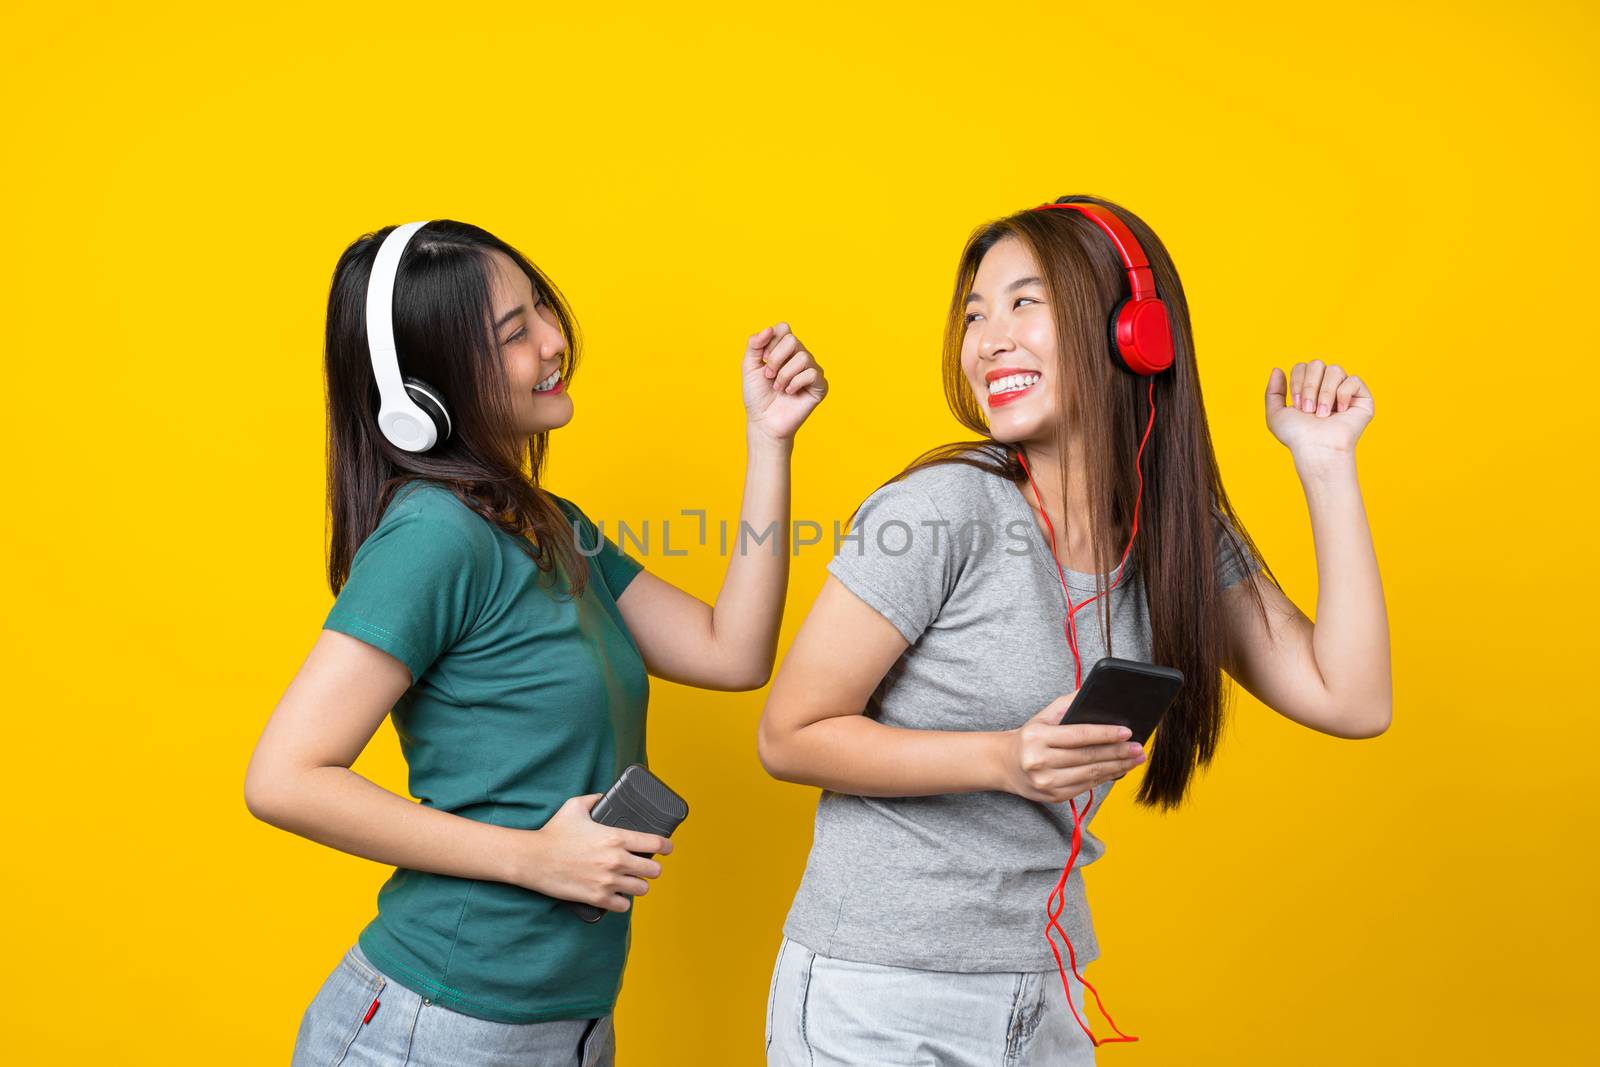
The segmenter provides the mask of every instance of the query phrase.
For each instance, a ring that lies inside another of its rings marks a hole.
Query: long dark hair
[[[483,229],[459,221],[433,220],[413,234],[398,265],[393,302],[394,335],[403,375],[419,377],[442,393],[452,422],[452,437],[425,453],[410,453],[390,445],[377,426],[378,395],[366,333],[365,290],[379,246],[394,226],[361,236],[343,252],[334,271],[328,301],[325,348],[327,412],[327,489],[330,523],[327,579],[336,596],[346,580],[354,553],[375,528],[396,490],[417,479],[441,486],[489,522],[518,537],[523,548],[553,581],[558,563],[573,596],[582,592],[588,570],[563,513],[538,482],[548,455],[548,433],[515,440],[508,431],[512,415],[508,385],[492,325],[491,289],[492,251],[504,253],[528,276],[536,295],[552,309],[567,343],[560,372],[569,382],[578,360],[579,339],[573,314],[553,283],[516,249]]]
[[[1145,593],[1151,623],[1153,660],[1182,670],[1186,681],[1156,735],[1135,801],[1167,811],[1182,804],[1195,770],[1209,763],[1217,750],[1230,692],[1220,677],[1226,637],[1217,582],[1216,531],[1223,515],[1225,543],[1232,552],[1242,552],[1241,541],[1264,562],[1228,499],[1216,461],[1197,374],[1194,343],[1185,295],[1174,262],[1160,239],[1138,216],[1107,200],[1085,195],[1062,200],[1099,204],[1115,212],[1132,230],[1150,260],[1158,293],[1169,308],[1175,354],[1173,366],[1153,379],[1157,416],[1143,455],[1138,534],[1129,557]],[[1111,311],[1126,295],[1126,270],[1106,234],[1078,212],[1023,210],[976,228],[963,249],[945,331],[942,363],[946,399],[955,417],[982,439],[941,445],[923,454],[891,482],[923,467],[952,462],[970,465],[1020,484],[1026,479],[1014,448],[991,439],[983,410],[960,366],[967,300],[982,257],[1001,239],[1012,237],[1029,249],[1040,266],[1054,320],[1060,364],[1054,377],[1062,420],[1056,429],[1059,455],[1066,456],[1069,425],[1078,428],[1084,453],[1097,592],[1102,593],[1129,536],[1138,478],[1133,461],[1149,418],[1148,382],[1116,366],[1109,351],[1108,322]],[[1097,602],[1111,655],[1110,596]],[[1068,500],[1071,463],[1061,463],[1061,499]],[[1252,583],[1250,592],[1265,621],[1265,603]]]

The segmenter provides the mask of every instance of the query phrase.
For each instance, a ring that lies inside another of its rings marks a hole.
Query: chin
[[[542,412],[540,417],[529,431],[529,435],[547,432],[567,425],[571,420],[574,414],[574,408],[570,398],[560,397],[560,410],[553,412]]]
[[[1002,426],[997,426],[991,423],[990,428],[990,437],[995,441],[1002,444],[1013,445],[1026,441],[1030,435],[1016,432],[1013,428]]]
[[[1011,405],[995,410],[989,410],[986,405],[985,411],[991,438],[1003,444],[1018,444],[1049,436],[1050,420],[1047,414],[1038,411],[1016,410],[1022,405]]]
[[[572,419],[573,413],[570,408],[564,417],[553,420],[544,420],[535,432],[537,433],[548,432],[566,426]]]

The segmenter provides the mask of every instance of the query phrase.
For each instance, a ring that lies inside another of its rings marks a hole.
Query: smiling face
[[[966,308],[960,363],[969,385],[986,415],[993,438],[1003,443],[1053,442],[1059,413],[1055,377],[1060,374],[1055,323],[1039,264],[1025,244],[1014,237],[1004,237],[988,250],[979,264]]]
[[[509,257],[498,251],[491,251],[491,308],[494,338],[500,351],[511,396],[515,435],[523,438],[565,425],[573,416],[573,405],[560,371],[567,343],[554,312],[538,295],[530,278]]]

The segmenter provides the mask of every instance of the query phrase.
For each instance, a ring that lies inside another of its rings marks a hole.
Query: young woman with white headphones
[[[578,345],[573,317],[555,286],[516,249],[474,225],[440,219],[382,230],[355,241],[338,260],[329,297],[326,342],[333,605],[308,655],[265,726],[246,773],[245,801],[257,817],[313,840],[397,868],[379,892],[377,913],[323,984],[302,1018],[294,1063],[609,1065],[615,1056],[611,1016],[628,950],[631,899],[648,891],[671,841],[599,824],[588,811],[628,764],[645,762],[647,674],[706,689],[745,690],[762,686],[771,672],[787,581],[788,552],[734,550],[714,606],[644,571],[575,505],[541,486],[549,434],[570,421]],[[756,531],[789,529],[790,460],[795,432],[828,390],[821,368],[782,322],[750,337],[740,367],[747,420],[743,521]],[[418,805],[349,769],[391,709]],[[605,909],[599,922],[584,922],[566,901]]]
[[[760,759],[775,777],[822,787],[811,853],[780,942],[768,1003],[768,1064],[1082,1065],[1095,1062],[1080,968],[1099,956],[1080,870],[1105,850],[1086,826],[1117,780],[1148,757],[1121,726],[1061,723],[1087,673],[1104,656],[1180,669],[1184,685],[1161,721],[1135,801],[1175,809],[1222,737],[1225,671],[1270,708],[1310,729],[1350,739],[1384,732],[1392,715],[1388,631],[1378,568],[1357,479],[1354,448],[1375,407],[1364,382],[1318,360],[1270,371],[1265,395],[1267,428],[1292,454],[1310,512],[1319,581],[1315,626],[1265,575],[1223,489],[1205,417],[1186,302],[1171,256],[1143,220],[1103,199],[1073,196],[980,226],[963,249],[946,334],[943,374],[951,409],[980,439],[934,450],[866,499],[774,681],[759,730]]]

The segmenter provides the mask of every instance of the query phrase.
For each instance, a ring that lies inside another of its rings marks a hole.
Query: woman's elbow
[[[751,691],[759,689],[767,685],[772,676],[773,666],[772,659],[763,662],[747,665],[737,674],[730,688],[734,691]]]
[[[1344,728],[1339,732],[1344,738],[1359,740],[1375,738],[1385,733],[1391,724],[1392,718],[1392,707],[1388,701],[1374,701],[1352,709],[1342,718]]]
[[[752,654],[747,650],[728,650],[707,658],[705,672],[695,683],[702,687],[729,692],[741,692],[757,690],[767,685],[772,676],[775,657],[770,654],[764,657]]]
[[[261,782],[259,775],[249,771],[245,777],[244,788],[244,798],[246,807],[252,816],[259,820],[271,823],[272,819],[269,813],[275,809],[269,793]]]
[[[788,752],[781,733],[773,727],[768,716],[764,713],[757,730],[757,743],[758,757],[765,771],[772,777],[781,781],[795,781],[787,758]]]
[[[253,759],[245,775],[244,798],[247,809],[256,819],[280,827],[284,822],[288,799],[292,792],[283,781],[283,776],[276,768]]]
[[[1364,739],[1375,738],[1384,734],[1392,723],[1392,709],[1385,705],[1372,713],[1366,727],[1366,732],[1360,735]]]
[[[1387,731],[1392,721],[1393,699],[1393,683],[1385,676],[1383,685],[1366,701],[1365,718],[1368,731],[1364,736],[1368,738],[1378,737]]]

